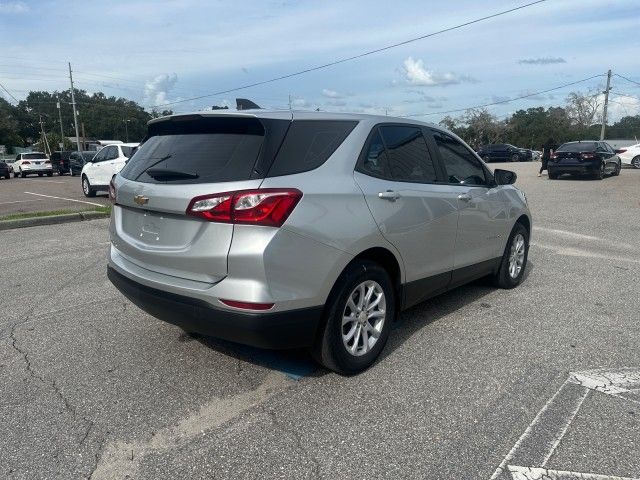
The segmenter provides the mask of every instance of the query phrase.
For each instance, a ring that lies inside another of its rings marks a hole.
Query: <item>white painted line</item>
[[[640,403],[640,401],[627,396],[624,394],[637,394],[640,390],[640,369],[636,368],[621,368],[623,369],[611,370],[599,369],[572,373],[569,381],[595,391],[636,403]]]
[[[504,458],[494,473],[490,478],[490,480],[496,480],[504,471],[506,466],[513,459],[520,447],[529,437],[536,426],[540,423],[543,416],[550,408],[556,399],[567,385],[570,382],[568,378],[558,389],[554,394],[545,404],[538,413]],[[581,398],[580,405],[585,398]],[[562,432],[566,432],[567,425]],[[545,458],[550,455],[546,454]]]
[[[574,409],[566,419],[565,419],[563,428],[556,437],[544,458],[540,466],[545,467],[547,462],[553,455],[560,442],[568,430],[568,429],[581,407],[584,401],[588,395],[590,391],[589,389],[585,389],[584,393],[576,404]]]
[[[551,233],[585,240],[605,241],[604,239],[588,235],[581,234],[573,232],[536,226],[532,229],[535,231],[539,231]]]
[[[26,194],[27,194],[40,196],[50,198],[62,200],[74,202],[88,204],[101,207],[104,207],[105,205],[97,203],[85,201],[83,201],[61,197],[47,195],[30,192],[22,192]]]
[[[512,476],[513,480],[640,480],[627,477],[612,476],[589,473],[583,473],[568,471],[554,470],[550,470],[542,468],[525,467],[508,465],[508,469]]]
[[[66,184],[67,182],[56,181],[52,180],[39,180],[39,182],[44,183],[53,183],[62,184]]]

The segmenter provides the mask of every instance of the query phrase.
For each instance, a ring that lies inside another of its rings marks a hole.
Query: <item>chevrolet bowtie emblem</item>
[[[136,203],[141,206],[146,204],[149,202],[149,198],[141,195],[136,195],[134,198],[135,203]]]

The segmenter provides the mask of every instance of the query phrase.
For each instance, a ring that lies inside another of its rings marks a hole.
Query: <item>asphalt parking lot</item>
[[[25,178],[13,178],[0,180],[0,217],[13,214],[63,210],[74,211],[86,210],[95,207],[109,204],[106,192],[98,192],[96,198],[86,198],[83,193],[79,176],[72,177],[68,175],[62,176],[55,175],[51,177],[29,176]]]
[[[195,337],[146,315],[124,299],[106,279],[107,219],[1,232],[0,283],[3,292],[0,325],[0,477],[14,479],[51,478],[70,479],[283,478],[354,478],[497,479],[640,478],[640,259],[637,240],[640,236],[640,170],[624,169],[620,176],[601,181],[536,178],[538,163],[500,165],[518,171],[518,184],[526,193],[535,222],[526,281],[514,291],[497,290],[481,282],[460,288],[403,313],[379,362],[361,375],[347,378],[316,368],[305,352],[268,352]],[[50,178],[0,181],[0,208],[9,188],[33,192]],[[63,177],[77,197],[82,199],[78,178]]]

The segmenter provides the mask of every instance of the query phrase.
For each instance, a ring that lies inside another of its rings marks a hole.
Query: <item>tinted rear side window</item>
[[[209,183],[246,180],[250,178],[260,153],[266,131],[260,121],[254,118],[200,118],[176,119],[149,125],[149,137],[138,149],[122,171],[122,176],[127,179],[147,183]],[[146,171],[152,168],[154,173],[161,169],[186,175],[150,176]]]
[[[269,177],[294,174],[309,171],[319,167],[330,157],[357,125],[357,121],[293,120],[281,147],[268,174]]]
[[[389,157],[389,168],[391,176],[394,180],[420,183],[437,181],[436,171],[425,140],[420,128],[409,126],[384,126],[380,128]]]
[[[574,152],[591,151],[595,151],[597,146],[595,142],[580,142],[578,143],[571,143],[565,144],[559,147],[557,151],[562,152]]]

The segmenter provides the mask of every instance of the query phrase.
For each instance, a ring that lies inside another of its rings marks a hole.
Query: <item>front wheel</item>
[[[53,172],[47,172],[47,176],[50,177],[54,176],[53,175]]]
[[[395,291],[388,273],[379,265],[370,261],[358,261],[347,267],[338,280],[330,296],[324,321],[312,352],[315,359],[325,367],[343,375],[355,374],[371,366],[379,355],[387,341],[395,315]]]
[[[631,165],[635,168],[640,169],[640,155],[635,157],[634,157],[631,162]]]
[[[82,179],[82,186],[83,192],[86,197],[95,197],[96,195],[96,191],[92,188],[90,183],[87,177],[85,175]]]
[[[527,263],[529,246],[529,234],[526,228],[520,223],[516,223],[511,233],[501,260],[500,266],[498,270],[494,275],[493,280],[495,285],[500,288],[509,289],[516,287],[522,282]]]
[[[621,171],[621,163],[617,163],[615,167],[614,171],[612,174],[612,176],[619,176]]]

